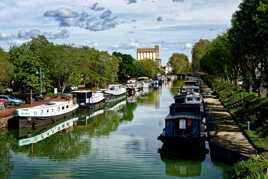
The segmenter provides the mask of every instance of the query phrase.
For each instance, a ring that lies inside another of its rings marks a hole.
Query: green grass
[[[266,171],[268,168],[268,160],[265,159],[261,157],[257,158],[253,158],[245,161],[241,161],[235,164],[233,168],[231,176],[236,179],[264,179],[268,177],[265,175]]]

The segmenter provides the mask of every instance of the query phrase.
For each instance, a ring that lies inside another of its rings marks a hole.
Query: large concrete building
[[[153,48],[137,48],[137,60],[141,60],[150,59],[156,61],[158,64],[160,68],[161,64],[161,60],[159,54],[159,45],[155,45],[155,47]]]

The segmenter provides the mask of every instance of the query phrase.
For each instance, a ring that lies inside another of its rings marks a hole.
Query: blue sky
[[[230,27],[231,16],[237,9],[241,0],[56,0],[0,0],[0,46],[7,51],[10,45],[19,45],[27,41],[32,37],[41,34],[45,35],[51,41],[58,44],[71,44],[77,46],[85,45],[110,52],[117,51],[130,54],[136,58],[136,48],[141,47],[152,47],[157,44],[160,45],[160,56],[162,59],[162,65],[165,65],[172,53],[176,52],[185,53],[190,59],[192,45],[200,39],[212,39],[223,32]]]

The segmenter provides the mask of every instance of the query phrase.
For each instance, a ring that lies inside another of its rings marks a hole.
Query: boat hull
[[[105,106],[106,99],[104,97],[104,99],[95,103],[89,103],[82,105],[80,103],[79,108],[86,109],[99,109]]]
[[[116,95],[105,93],[106,102],[112,102],[124,99],[126,98],[126,93],[120,94],[121,95]]]
[[[189,138],[191,137],[170,136],[166,136],[160,135],[158,138],[164,145],[172,147],[181,147],[185,148],[192,147],[196,148],[201,149],[205,148],[205,137]]]
[[[15,117],[11,119],[9,125],[10,127],[23,128],[28,128],[41,126],[53,123],[57,122],[56,121],[66,117],[74,115],[75,112],[77,108],[76,109],[66,113],[59,115],[47,117]]]

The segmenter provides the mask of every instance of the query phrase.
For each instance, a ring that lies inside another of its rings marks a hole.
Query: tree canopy
[[[0,78],[0,91],[3,91],[5,87],[8,87],[10,81],[13,75],[13,65],[7,60],[9,60],[9,56],[8,55],[4,50],[0,48],[0,73],[1,71]]]
[[[200,62],[202,58],[206,53],[208,49],[209,43],[211,43],[207,40],[200,39],[199,42],[195,43],[194,47],[193,45],[192,54],[192,70],[195,72],[200,71]]]
[[[28,87],[35,90],[39,90],[40,86],[40,77],[39,70],[41,66],[44,75],[42,77],[44,91],[51,91],[52,86],[60,89],[63,94],[66,88],[74,85],[85,84],[90,87],[97,86],[105,86],[107,83],[112,82],[117,78],[118,66],[118,60],[113,56],[105,52],[99,51],[95,49],[87,47],[75,47],[68,45],[55,45],[47,40],[44,36],[39,36],[34,38],[29,42],[17,47],[12,48],[9,53],[10,57],[10,61],[14,66],[15,73],[14,80],[16,89],[20,90],[24,87]]]
[[[251,91],[253,85],[260,86],[260,95],[264,96],[267,94],[268,78],[268,20],[267,22],[268,14],[268,2],[265,0],[244,0],[239,6],[239,8],[233,15],[231,23],[232,23],[232,27],[224,34],[217,37],[209,46],[208,50],[201,60],[201,67],[208,72],[224,78],[225,79],[231,81],[237,81],[238,79],[242,79],[245,86]]]
[[[188,57],[184,54],[179,53],[175,53],[170,57],[169,62],[170,63],[174,73],[180,73],[189,72],[191,67]]]

